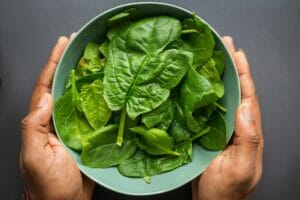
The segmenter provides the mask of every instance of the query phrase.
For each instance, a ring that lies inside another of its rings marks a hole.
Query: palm
[[[218,196],[225,196],[229,193],[231,194],[237,192],[242,193],[243,196],[248,194],[252,189],[253,181],[252,179],[254,172],[248,171],[244,171],[238,163],[239,161],[233,159],[234,155],[234,146],[229,146],[226,150],[221,153],[218,157],[216,157],[206,170],[201,176],[202,177],[193,184],[197,184],[199,189],[198,193],[204,198],[209,189],[209,193],[214,193],[216,187],[218,189]],[[256,168],[252,167],[252,171]]]
[[[59,143],[57,139],[53,137],[49,139],[49,146],[52,147],[48,149],[50,155],[52,155],[47,163],[48,166],[43,166],[49,170],[49,179],[52,179],[52,182],[56,182],[53,184],[53,188],[47,188],[47,190],[52,189],[55,193],[56,197],[63,199],[83,199],[84,190],[83,189],[83,178],[75,162],[70,155],[63,146]],[[65,190],[65,187],[68,187],[68,190]],[[58,188],[62,189],[58,191]],[[54,196],[53,199],[57,199]]]

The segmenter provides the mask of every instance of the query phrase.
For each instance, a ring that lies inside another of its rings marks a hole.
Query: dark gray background
[[[254,194],[252,199],[297,199],[299,193],[300,169],[299,143],[300,139],[300,105],[298,101],[300,97],[300,22],[300,1],[294,0],[253,0],[249,1],[233,0],[183,0],[167,1],[194,11],[214,27],[220,34],[233,36],[237,46],[243,48],[248,56],[261,105],[265,141],[264,164],[264,171],[262,179]],[[77,30],[91,18],[104,10],[130,1],[113,0],[109,1],[99,0],[54,0],[50,1],[30,0],[0,0],[0,77],[2,81],[0,88],[0,149],[1,155],[0,174],[0,199],[20,199],[24,187],[19,173],[18,158],[20,147],[20,129],[19,122],[26,114],[33,86],[58,36],[67,35]],[[147,199],[189,199],[189,187],[187,186],[174,192]],[[111,193],[103,188],[97,192],[102,194],[105,199],[131,199],[131,198]]]

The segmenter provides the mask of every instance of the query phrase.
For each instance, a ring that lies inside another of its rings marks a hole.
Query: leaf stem
[[[200,137],[204,135],[210,131],[210,128],[208,127],[200,131],[189,139],[188,141],[191,142]]]
[[[199,32],[195,29],[185,29],[187,30],[182,30],[182,32],[180,33],[185,34],[197,33]]]
[[[120,123],[118,131],[117,142],[116,142],[118,146],[121,146],[123,141],[123,136],[124,128],[126,120],[126,108],[125,106],[122,110],[120,121]]]
[[[225,113],[227,112],[227,109],[218,103],[216,102],[213,104],[220,110]]]
[[[169,153],[167,154],[174,156],[180,156],[181,154],[175,151],[170,150],[166,152]]]

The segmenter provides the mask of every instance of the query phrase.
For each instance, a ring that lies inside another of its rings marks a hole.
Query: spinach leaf
[[[98,44],[93,42],[89,42],[86,46],[84,51],[83,58],[83,59],[87,60],[91,60],[95,58],[100,58],[99,46]]]
[[[71,88],[67,90],[63,96],[59,98],[55,105],[54,111],[56,116],[56,123],[58,130],[60,136],[66,145],[76,150],[81,150],[82,146],[82,140],[81,136],[86,135],[94,131],[87,121],[82,111],[81,103],[81,99],[76,82],[76,78],[75,71],[72,69],[70,77]]]
[[[82,86],[84,85],[93,83],[95,80],[100,79],[98,80],[103,80],[104,74],[104,72],[103,71],[96,73],[87,75],[79,78],[76,81],[76,86],[78,91],[81,91]]]
[[[105,168],[114,166],[131,157],[134,153],[137,147],[133,139],[127,138],[126,139],[121,147],[117,146],[116,141],[118,125],[109,125],[109,126],[103,127],[99,129],[91,136],[87,138],[81,154],[81,160],[83,164],[90,167]]]
[[[131,25],[128,31],[127,40],[128,46],[132,48],[140,51],[148,55],[152,54],[156,55],[163,51],[166,46],[171,42],[178,38],[181,33],[181,29],[180,22],[176,19],[171,17],[163,16],[158,17],[146,18],[135,23]]]
[[[216,102],[208,105],[195,110],[193,114],[194,117],[197,122],[199,127],[202,128],[204,128],[208,119],[209,119],[212,113],[217,109],[216,104]]]
[[[191,133],[183,128],[181,124],[176,120],[175,119],[172,123],[170,130],[170,136],[174,138],[175,142],[177,143],[181,142],[186,141],[191,137]]]
[[[215,66],[216,64],[214,60],[212,59],[209,60],[209,61],[204,64],[199,68],[197,69],[199,73],[200,74],[206,77],[208,80],[213,81],[219,81],[220,83],[221,79],[219,73],[216,67]]]
[[[220,78],[221,77],[224,71],[225,67],[225,56],[224,52],[220,51],[216,51],[216,49],[213,53],[212,58],[215,62],[216,63],[215,67],[216,67],[219,73]]]
[[[73,98],[72,91],[68,90],[63,96],[59,98],[55,105],[54,111],[55,113],[56,119],[56,124],[60,137],[64,143],[65,144],[71,148],[77,150],[81,150],[82,148],[82,135],[86,135],[92,132],[93,131],[89,124],[88,123],[85,117],[76,107],[73,102]]]
[[[150,111],[161,105],[168,97],[171,89],[176,86],[184,75],[189,66],[192,61],[192,56],[190,52],[176,50],[174,49],[161,52],[170,42],[179,37],[180,31],[180,24],[178,20],[170,17],[155,17],[145,19],[133,24],[125,31],[120,33],[114,37],[110,43],[108,56],[105,69],[104,84],[104,97],[110,109],[114,111],[122,109],[126,105],[127,112],[130,118],[134,119],[139,115]]]
[[[192,49],[194,59],[193,60],[193,67],[197,67],[201,65],[211,58],[215,44],[214,37],[210,29],[207,24],[198,19],[199,18],[195,15],[194,14],[193,18],[188,18],[182,21],[182,29],[184,30],[188,30],[192,29],[197,30],[198,33],[193,33],[181,35],[184,42],[188,44],[188,49],[190,50]],[[184,46],[187,47],[187,45]]]
[[[80,95],[77,88],[76,83],[76,79],[75,70],[71,70],[70,78],[71,82],[71,88],[72,98],[72,102],[78,110],[78,111],[82,112],[81,104],[81,100]]]
[[[168,131],[167,130],[172,122],[174,115],[175,108],[174,107],[171,100],[167,99],[163,104],[154,110],[149,112],[142,115],[142,121],[145,125],[147,128],[151,128],[155,126],[159,129],[166,131]]]
[[[181,105],[186,119],[186,123],[189,130],[196,133],[201,129],[198,125],[193,115],[194,110],[209,104],[213,103],[223,96],[224,92],[224,88],[222,84],[212,84],[208,79],[201,75],[196,72],[194,68],[190,68],[182,83],[180,95],[181,99]]]
[[[125,22],[117,26],[115,26],[108,30],[107,34],[107,38],[110,40],[112,40],[114,36],[115,36],[120,32],[122,32],[127,31],[128,27],[133,23],[131,22]],[[107,57],[106,55],[105,57]]]
[[[100,55],[99,46],[98,44],[93,42],[89,42],[85,48],[84,51],[82,58],[80,59],[76,68],[76,73],[80,76],[84,76],[88,74],[95,73],[102,71],[102,70],[104,66],[104,61],[100,59]]]
[[[109,26],[117,26],[121,25],[125,22],[133,20],[136,20],[140,18],[141,17],[141,13],[140,10],[134,8],[130,8],[128,9],[123,11],[113,16],[107,20],[107,22]]]
[[[174,143],[173,138],[168,135],[165,131],[158,129],[155,128],[147,129],[143,127],[139,126],[131,128],[129,130],[139,135],[141,140],[137,140],[138,144],[139,147],[144,150],[148,153],[152,155],[162,155],[167,154],[175,156],[179,156],[180,154],[179,153],[172,150]]]
[[[124,176],[133,177],[148,177],[163,173],[164,172],[172,170],[176,168],[192,161],[192,144],[193,143],[189,142],[176,147],[176,152],[180,153],[180,156],[170,156],[170,155],[159,157],[150,155],[140,150],[139,150],[130,158],[122,162],[118,167],[119,172]]]
[[[226,145],[226,123],[224,118],[220,112],[216,111],[214,111],[208,120],[206,126],[210,127],[210,131],[199,139],[199,143],[205,148],[211,150],[222,150]]]
[[[105,125],[108,121],[110,119],[111,113],[103,97],[103,84],[101,80],[96,80],[91,84],[82,86],[81,91],[81,97],[82,101],[81,103],[82,109],[90,125],[95,129],[97,129]]]
[[[107,57],[109,44],[109,40],[107,39],[99,46],[99,50],[104,57]]]

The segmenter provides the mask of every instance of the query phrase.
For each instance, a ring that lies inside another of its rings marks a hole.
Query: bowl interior
[[[177,188],[185,184],[193,179],[203,172],[209,164],[220,152],[218,151],[209,151],[203,148],[198,145],[194,145],[193,150],[193,161],[190,163],[169,172],[154,176],[151,184],[146,184],[144,180],[139,178],[128,178],[120,175],[116,167],[104,169],[89,168],[81,164],[80,154],[67,147],[66,147],[76,161],[81,171],[90,178],[99,184],[111,190],[121,193],[131,195],[151,195],[166,192]],[[55,101],[63,94],[70,70],[76,66],[77,62],[81,56],[85,46],[90,41],[100,42],[104,41],[106,33],[108,29],[106,21],[109,18],[125,9],[133,7],[141,10],[145,17],[149,16],[166,15],[175,17],[180,20],[191,16],[192,12],[174,5],[150,2],[148,3],[136,3],[126,4],[109,10],[95,17],[83,27],[82,27],[73,41],[71,41],[64,53],[58,65],[53,82],[52,93]],[[222,50],[225,54],[226,59],[225,70],[223,80],[225,87],[225,95],[220,102],[226,107],[228,111],[225,115],[227,123],[227,136],[228,142],[232,135],[234,126],[234,116],[236,108],[240,102],[240,93],[239,82],[236,69],[231,57],[218,34],[212,28],[215,38],[217,49]],[[55,125],[55,113],[54,116],[54,127]]]

